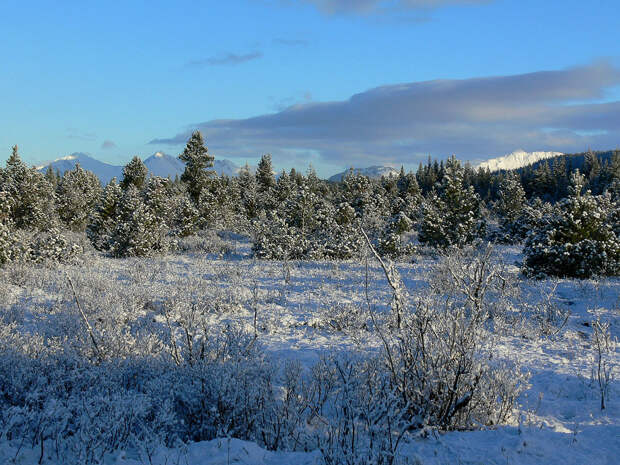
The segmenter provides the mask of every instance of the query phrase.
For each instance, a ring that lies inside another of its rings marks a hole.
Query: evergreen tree
[[[484,234],[485,224],[481,217],[479,196],[475,192],[472,186],[465,188],[463,184],[463,170],[456,158],[453,157],[447,161],[442,180],[423,205],[423,219],[419,228],[419,242],[440,248],[446,248],[454,245],[459,247],[470,243]]]
[[[123,178],[121,182],[121,188],[126,191],[129,185],[134,185],[139,191],[144,187],[148,173],[148,169],[146,166],[138,156],[134,156],[130,162],[123,168]]]
[[[504,235],[503,239],[508,241],[524,239],[520,235],[520,230],[518,224],[526,204],[526,197],[518,175],[515,173],[508,173],[504,178],[500,184],[499,191],[499,198],[495,205],[495,209],[499,216],[500,227]]]
[[[251,172],[248,164],[246,162],[245,166],[240,169],[238,177],[238,182],[241,200],[245,213],[246,217],[251,220],[257,218],[259,210],[258,195],[258,186],[256,180],[256,176]]]
[[[259,192],[263,193],[272,191],[276,185],[275,174],[273,170],[271,158],[271,154],[266,154],[261,157],[258,165],[256,173],[256,178]]]
[[[60,181],[60,177],[58,171],[55,173],[52,167],[52,165],[49,165],[46,170],[45,173],[45,177],[46,179],[55,190]]]
[[[93,212],[95,206],[99,200],[102,192],[100,181],[94,173],[82,169],[79,164],[76,164],[73,170],[66,171],[56,189],[57,199],[57,210],[60,218],[67,227],[74,231],[85,231],[89,218]]]
[[[112,237],[120,210],[119,206],[123,193],[115,178],[113,178],[105,187],[97,205],[90,219],[90,223],[87,228],[86,232],[92,244],[97,250],[104,251],[109,250],[112,244]]]
[[[11,219],[15,227],[20,228],[38,230],[44,230],[53,227],[57,221],[55,214],[55,196],[53,188],[44,176],[33,167],[29,169],[19,156],[17,146],[14,146],[10,157],[7,161],[0,180],[0,191],[5,191],[10,199],[11,207]]]
[[[11,199],[6,191],[0,191],[0,266],[12,261],[15,245],[15,236],[12,230],[11,213]]]
[[[136,187],[131,183],[121,197],[115,228],[112,234],[111,254],[116,257],[150,256],[156,253],[162,253],[168,250],[168,243],[166,239],[167,228],[158,219],[143,201]]]
[[[287,172],[283,170],[278,179],[276,185],[275,194],[277,202],[284,202],[289,199],[292,193],[293,189],[293,182]]]
[[[557,203],[550,214],[545,215],[537,224],[526,240],[524,251],[525,258],[524,271],[527,275],[537,277],[548,275],[562,277],[587,278],[594,275],[618,275],[620,271],[620,238],[615,230],[615,208],[609,196],[593,196],[590,191],[583,192],[586,178],[578,172],[572,174],[568,197]]]
[[[157,176],[153,176],[148,179],[143,191],[143,196],[145,204],[149,210],[157,219],[162,225],[169,226],[172,224],[172,217],[173,215],[171,201],[172,203],[172,197],[171,180]]]
[[[214,157],[208,154],[208,150],[204,143],[203,137],[200,131],[195,131],[190,138],[182,154],[179,155],[179,159],[186,163],[185,169],[180,180],[188,185],[188,192],[195,203],[198,203],[201,191],[207,187],[209,179],[216,173],[212,170],[206,170],[214,166]]]

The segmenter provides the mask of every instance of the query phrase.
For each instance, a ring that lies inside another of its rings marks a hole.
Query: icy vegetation
[[[313,171],[274,174],[269,154],[263,156],[255,171],[245,166],[236,177],[218,176],[201,134],[195,131],[176,161],[185,167],[177,180],[155,176],[138,156],[122,168],[122,177],[102,186],[95,174],[78,165],[61,175],[48,169],[45,174],[22,163],[16,146],[0,173],[0,463],[24,464],[193,464],[214,463],[349,465],[613,463],[620,454],[619,350],[620,290],[620,151],[602,165],[596,154],[588,152],[582,172],[558,163],[528,173],[475,171],[453,158],[376,180],[352,171],[339,183],[321,181]],[[556,186],[549,198],[537,195],[542,186]]]
[[[512,264],[520,255],[514,247],[471,249],[443,258],[421,258],[416,264],[385,263],[385,271],[370,250],[366,259],[341,262],[255,261],[246,239],[225,235],[207,238],[214,253],[192,252],[190,238],[186,253],[155,258],[111,259],[89,252],[72,264],[39,267],[15,265],[3,268],[0,281],[1,415],[0,457],[4,463],[424,463],[611,463],[620,452],[617,437],[620,430],[617,373],[620,357],[616,344],[619,320],[618,278],[593,281],[553,280],[529,281]]]

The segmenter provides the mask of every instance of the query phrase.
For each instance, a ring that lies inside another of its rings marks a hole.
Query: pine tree
[[[144,187],[148,173],[148,169],[146,166],[138,156],[134,156],[130,162],[123,168],[123,178],[121,182],[121,188],[126,191],[129,185],[134,185],[139,191]]]
[[[112,235],[112,244],[110,250],[111,254],[116,257],[149,256],[167,251],[169,245],[166,239],[167,228],[158,219],[143,201],[136,187],[131,183],[120,200],[119,212],[116,218],[116,225]]]
[[[105,187],[97,205],[90,219],[90,223],[86,231],[91,242],[96,249],[102,251],[108,251],[112,245],[112,236],[116,225],[116,221],[120,211],[120,203],[123,193],[115,178],[113,178]]]
[[[149,210],[161,224],[167,227],[171,224],[173,215],[171,201],[172,196],[171,187],[171,180],[157,176],[154,176],[149,178],[145,185],[143,192],[143,196],[145,204]]]
[[[57,210],[60,218],[67,227],[74,231],[85,231],[87,224],[96,204],[99,200],[102,192],[101,184],[98,178],[94,173],[82,169],[79,164],[76,164],[73,170],[66,171],[56,189],[57,199]]]
[[[258,165],[256,173],[256,178],[259,192],[263,193],[272,191],[276,185],[275,174],[273,170],[271,158],[271,154],[266,154],[261,157]]]
[[[55,214],[55,194],[52,186],[47,180],[44,175],[38,172],[34,167],[30,168],[19,158],[18,147],[14,146],[10,157],[7,161],[0,180],[0,191],[5,191],[9,196],[11,204],[11,220],[16,228],[43,230],[53,227],[57,222]]]
[[[214,166],[214,157],[208,154],[208,150],[204,143],[203,137],[200,131],[195,131],[188,141],[183,153],[179,155],[179,159],[186,163],[185,169],[180,180],[188,185],[188,192],[195,203],[198,203],[201,191],[207,187],[209,179],[216,173],[206,169]]]
[[[175,234],[180,237],[185,237],[193,235],[198,231],[199,219],[199,212],[195,205],[187,195],[179,197],[175,209],[176,213],[175,222]]]
[[[255,175],[251,172],[248,164],[246,162],[245,166],[240,169],[237,181],[238,181],[239,188],[242,204],[247,218],[251,220],[257,218],[259,210],[258,197],[258,188]]]
[[[54,172],[52,165],[49,165],[46,170],[45,173],[45,177],[50,184],[55,189],[56,189],[59,182],[60,181],[58,175],[57,177],[57,173]]]
[[[465,188],[463,184],[463,170],[456,158],[453,157],[447,161],[441,183],[436,186],[436,190],[432,192],[427,200],[423,205],[423,219],[419,228],[419,242],[440,248],[446,248],[452,246],[462,246],[470,243],[484,234],[485,224],[481,217],[480,206],[480,199],[472,186]]]
[[[15,245],[15,236],[12,230],[12,223],[10,218],[11,210],[11,200],[7,192],[3,191],[0,191],[0,266],[12,261]]]
[[[275,197],[278,202],[284,202],[290,198],[293,188],[293,182],[287,172],[284,169],[277,180]]]
[[[522,239],[518,225],[518,220],[520,219],[526,204],[526,200],[525,193],[521,184],[519,176],[516,173],[512,172],[506,175],[500,183],[499,192],[499,198],[495,205],[495,209],[499,216],[501,229],[505,239],[509,242]]]
[[[590,191],[584,191],[586,181],[584,176],[577,171],[571,175],[571,184],[569,188],[569,196],[556,204],[550,213],[541,218],[527,238],[524,249],[525,260],[524,271],[527,275],[537,277],[548,275],[562,277],[588,278],[594,275],[618,275],[620,271],[620,238],[615,230],[615,208],[610,196],[593,196]]]

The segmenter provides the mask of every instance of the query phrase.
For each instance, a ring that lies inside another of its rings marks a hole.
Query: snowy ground
[[[87,313],[90,307],[117,305],[129,295],[151,302],[178,294],[197,292],[218,303],[222,310],[213,316],[213,324],[241,323],[252,333],[256,314],[258,338],[268,354],[278,360],[294,359],[309,367],[323,354],[339,351],[371,351],[379,349],[379,341],[372,332],[355,328],[355,322],[365,323],[366,316],[355,313],[366,307],[364,263],[300,262],[289,263],[256,261],[249,257],[248,243],[236,242],[234,253],[224,256],[173,255],[164,258],[115,260],[99,258],[84,265],[64,266],[58,269],[15,269],[1,278],[11,282],[0,288],[0,312],[24,334],[41,335],[51,323],[59,327],[69,327],[62,314],[54,313],[54,307],[66,294],[66,276],[72,277]],[[613,338],[620,337],[620,279],[596,281],[521,282],[524,291],[540,297],[545,289],[553,289],[552,299],[557,305],[570,310],[570,317],[561,332],[553,337],[525,338],[515,334],[496,337],[496,356],[520,361],[531,374],[530,386],[520,397],[516,414],[510,424],[488,430],[442,433],[432,432],[424,437],[412,437],[399,449],[405,464],[616,464],[620,455],[620,385],[617,379],[612,383],[606,409],[601,411],[598,387],[591,377],[593,359],[591,322],[596,314],[610,323]],[[271,452],[245,441],[224,438],[169,450],[160,450],[153,458],[154,464],[322,464],[319,452]],[[410,295],[426,285],[425,274],[432,265],[433,258],[420,258],[417,263],[397,265]],[[370,296],[378,312],[385,311],[390,300],[390,290],[379,266],[371,262],[369,273]],[[0,447],[0,462],[30,464],[39,462],[40,450],[2,440]],[[107,464],[142,464],[130,450],[106,455]],[[505,262],[511,264],[520,259],[519,248],[505,247],[498,250]],[[145,304],[141,313],[132,315],[147,327],[157,320]],[[103,288],[106,299],[92,302],[86,289]],[[617,346],[609,358],[610,363],[620,366],[620,351]]]

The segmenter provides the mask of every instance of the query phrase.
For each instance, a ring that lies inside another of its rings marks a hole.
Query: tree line
[[[533,276],[544,274],[585,277],[593,274],[618,275],[620,267],[620,152],[588,153],[559,157],[517,170],[492,173],[487,169],[476,170],[452,157],[444,161],[430,160],[414,173],[401,169],[398,175],[372,179],[350,170],[340,183],[321,181],[311,167],[305,174],[293,169],[276,175],[269,155],[262,156],[255,173],[246,164],[236,177],[219,176],[212,170],[214,158],[208,151],[200,131],[193,133],[180,157],[186,167],[179,180],[150,176],[140,157],[135,157],[123,168],[123,178],[102,186],[98,178],[78,165],[61,176],[49,169],[44,175],[21,160],[16,146],[0,173],[0,264],[16,261],[67,260],[79,253],[86,245],[72,238],[85,235],[94,249],[114,257],[143,256],[164,253],[175,248],[179,240],[206,230],[230,230],[251,236],[253,254],[260,259],[300,260],[355,259],[365,250],[364,231],[380,255],[395,259],[409,259],[424,249],[446,251],[484,240],[524,244],[524,272]]]

